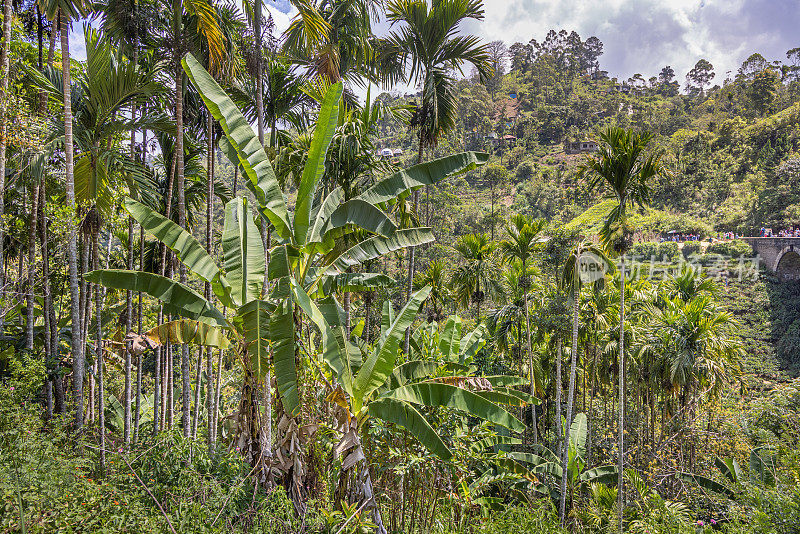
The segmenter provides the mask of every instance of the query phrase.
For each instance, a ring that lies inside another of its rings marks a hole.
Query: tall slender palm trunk
[[[141,409],[142,377],[142,355],[140,352],[137,356],[137,363],[136,390],[133,428],[134,438],[133,436],[134,443],[138,441],[139,436]],[[143,310],[142,301],[142,294],[138,291],[137,300],[137,334],[142,335],[142,314]],[[139,270],[144,271],[144,228],[140,225],[139,244]],[[146,145],[146,136],[143,136],[143,145]],[[154,392],[154,400],[155,398],[155,390]]]
[[[81,316],[79,292],[77,248],[77,230],[74,220],[76,205],[74,182],[74,171],[73,156],[74,148],[72,128],[70,59],[69,42],[69,19],[61,12],[60,19],[63,84],[64,120],[65,127],[64,142],[64,148],[66,191],[66,199],[70,215],[69,219],[67,251],[70,294],[71,317],[73,328],[73,333],[71,344],[73,363],[73,398],[75,406],[75,417],[74,424],[77,431],[82,428],[84,415],[83,404],[83,387],[85,362],[81,335],[74,335],[77,327],[81,324]]]
[[[98,284],[93,284],[96,310],[96,351],[98,410],[98,422],[100,441],[100,468],[101,472],[105,472],[106,459],[105,418],[104,372],[103,357],[102,316],[103,302],[102,287]],[[95,270],[99,269],[99,249],[98,245],[99,237],[99,228],[93,229],[92,242],[93,268]]]
[[[526,321],[527,352],[528,356],[528,362],[530,386],[530,395],[535,397],[535,386],[533,361],[530,325],[529,305],[526,291],[523,297],[524,299],[524,309]],[[538,444],[538,428],[536,410],[536,404],[531,404],[531,414],[533,437],[533,442]],[[523,271],[524,269],[524,262],[523,264]]]
[[[618,532],[623,533],[624,488],[624,418],[625,396],[625,370],[624,347],[625,293],[625,259],[623,254],[621,261],[621,265],[620,269],[621,273],[620,284],[621,293],[620,298],[620,325],[619,348],[619,409],[618,432],[618,459],[617,463],[618,471],[618,495],[617,499],[618,513]]]
[[[183,28],[182,21],[183,9],[182,0],[173,0],[173,7],[175,48],[174,60],[176,136],[174,159],[176,163],[176,185],[178,196],[178,223],[182,228],[186,228],[185,184],[184,165],[184,147],[183,138],[184,134],[183,115],[183,82],[184,74],[181,61],[183,38]],[[182,344],[180,356],[181,378],[182,430],[184,437],[190,437],[190,395],[191,383],[188,345]],[[187,272],[184,264],[179,261],[179,281],[184,284],[187,282]]]
[[[30,220],[28,228],[28,265],[27,280],[26,303],[26,349],[32,352],[34,345],[34,331],[35,315],[34,310],[35,300],[34,302],[36,251],[36,236],[38,209],[38,204],[40,196],[39,191],[39,185],[38,183],[33,186],[30,196]]]
[[[0,221],[4,213],[4,200],[6,165],[7,132],[6,127],[7,122],[5,119],[9,81],[12,4],[11,0],[6,0],[4,4],[3,29],[3,42],[0,51],[0,94]],[[4,244],[4,229],[0,224],[0,300],[2,300],[5,290],[5,272],[3,242]],[[4,329],[4,314],[0,313],[0,332]]]
[[[573,307],[573,326],[569,382],[564,433],[564,445],[561,458],[562,464],[562,473],[559,511],[561,524],[564,526],[566,521],[566,498],[568,469],[569,431],[571,426],[574,404],[576,381],[576,366],[579,349],[578,344],[579,312],[579,306],[580,292],[579,288],[575,288],[573,296],[574,300]]]
[[[555,395],[555,416],[556,438],[556,444],[559,458],[561,457],[563,444],[562,439],[563,434],[561,416],[562,379],[562,342],[560,337],[557,342],[556,368]]]

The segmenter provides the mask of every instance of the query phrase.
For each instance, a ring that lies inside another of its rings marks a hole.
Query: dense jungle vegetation
[[[622,81],[602,69],[603,42],[556,29],[527,43],[486,42],[463,32],[464,23],[485,17],[480,0],[291,0],[297,15],[278,33],[266,3],[204,0],[4,0],[0,75],[0,532],[507,533],[511,532],[792,533],[800,531],[800,282],[782,280],[755,264],[751,247],[733,236],[800,227],[800,47],[773,61],[755,53],[723,81],[701,57],[684,79],[667,65]],[[85,43],[85,61],[69,54],[75,34]]]

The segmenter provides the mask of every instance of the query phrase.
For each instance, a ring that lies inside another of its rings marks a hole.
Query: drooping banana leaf
[[[155,237],[174,252],[178,258],[187,268],[205,281],[211,283],[218,283],[225,278],[221,274],[219,268],[204,248],[191,233],[147,206],[127,196],[124,201],[124,208],[146,231]],[[223,285],[228,283],[224,281]]]
[[[287,299],[282,302],[271,316],[269,325],[270,335],[273,345],[273,358],[277,387],[282,399],[285,410],[290,414],[295,415],[299,412],[299,395],[297,385],[297,372],[295,358],[295,330],[293,312],[293,299]]]
[[[219,122],[231,146],[235,149],[244,173],[248,178],[249,187],[255,195],[261,211],[273,225],[278,236],[288,241],[292,239],[292,229],[285,201],[274,171],[263,147],[244,116],[225,92],[213,78],[191,54],[185,54],[182,63],[185,71],[198,91],[213,117]]]
[[[677,478],[685,482],[694,483],[707,490],[716,492],[725,495],[732,498],[735,494],[731,489],[709,478],[704,476],[686,472],[680,472],[680,471],[675,474]]]
[[[321,280],[322,283],[320,288],[322,295],[329,295],[338,292],[351,292],[368,291],[392,286],[396,282],[390,277],[381,273],[346,273],[332,276],[323,276]]]
[[[599,482],[606,485],[615,484],[618,480],[618,470],[616,465],[607,465],[605,466],[601,466],[583,471],[579,476],[580,482],[590,484],[593,482]]]
[[[161,302],[167,312],[189,319],[197,320],[224,327],[228,324],[223,314],[204,298],[192,289],[168,278],[148,272],[120,270],[96,270],[84,275],[85,280],[113,289],[137,291],[147,294]]]
[[[419,164],[397,172],[380,181],[356,198],[360,199],[375,205],[386,202],[412,189],[434,184],[449,176],[453,176],[472,170],[488,161],[489,155],[485,153],[473,152],[463,152],[431,161],[426,163]]]
[[[382,236],[389,237],[396,231],[397,227],[387,214],[379,208],[360,199],[353,199],[339,205],[324,222],[319,229],[319,233],[323,238],[330,232],[348,225],[352,225]]]
[[[397,230],[391,237],[377,236],[365,240],[355,245],[329,261],[326,274],[337,274],[344,273],[348,267],[358,265],[366,261],[377,258],[399,249],[417,246],[434,241],[434,236],[429,228],[409,228],[411,229]]]
[[[452,457],[452,453],[428,422],[415,407],[408,403],[393,399],[383,398],[369,403],[368,410],[370,416],[378,418],[390,423],[396,424],[406,429],[426,448],[444,460],[448,460]]]
[[[233,303],[239,306],[261,297],[265,270],[265,255],[262,238],[248,207],[247,199],[243,197],[237,197],[225,205],[225,216],[222,237],[223,259],[227,279],[231,287],[231,296]]]
[[[175,344],[191,344],[222,349],[227,349],[230,345],[230,341],[220,327],[197,321],[186,319],[179,319],[162,324],[144,333],[154,344],[162,345],[168,342]]]
[[[517,432],[523,432],[526,428],[520,421],[498,405],[470,391],[450,385],[441,383],[425,382],[421,383],[411,384],[383,393],[383,397],[399,400],[431,407],[450,407],[504,427]]]
[[[271,336],[270,323],[270,318],[275,309],[274,304],[260,300],[253,300],[238,308],[237,315],[241,318],[243,331],[251,367],[257,380],[263,379],[266,375],[269,364],[269,348]]]

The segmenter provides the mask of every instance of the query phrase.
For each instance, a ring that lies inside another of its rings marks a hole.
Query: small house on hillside
[[[515,96],[512,98],[504,98],[495,104],[494,117],[494,121],[505,121],[507,126],[512,126],[516,121],[519,115],[519,101]]]
[[[570,142],[565,143],[565,152],[568,154],[574,154],[592,152],[597,151],[599,147],[598,143],[594,141],[588,140],[584,140],[580,141]]]

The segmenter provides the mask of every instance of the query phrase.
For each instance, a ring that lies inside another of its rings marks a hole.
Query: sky
[[[487,41],[502,40],[508,45],[533,39],[542,40],[550,29],[576,31],[585,39],[596,35],[604,44],[604,53],[600,60],[601,68],[619,79],[626,79],[636,73],[642,74],[645,79],[657,74],[665,64],[672,66],[680,82],[700,57],[709,60],[715,67],[716,77],[712,83],[722,83],[728,71],[734,74],[744,59],[754,52],[759,52],[769,60],[785,60],[785,52],[800,45],[800,0],[484,0],[485,16],[484,21],[468,21],[462,25],[464,32],[474,34]],[[287,0],[264,0],[275,21],[277,34],[285,29],[296,12]],[[83,59],[85,54],[81,29],[76,26],[71,41],[71,48],[76,58]],[[387,23],[378,23],[375,32],[381,34],[388,30]],[[396,88],[402,93],[406,88]]]

